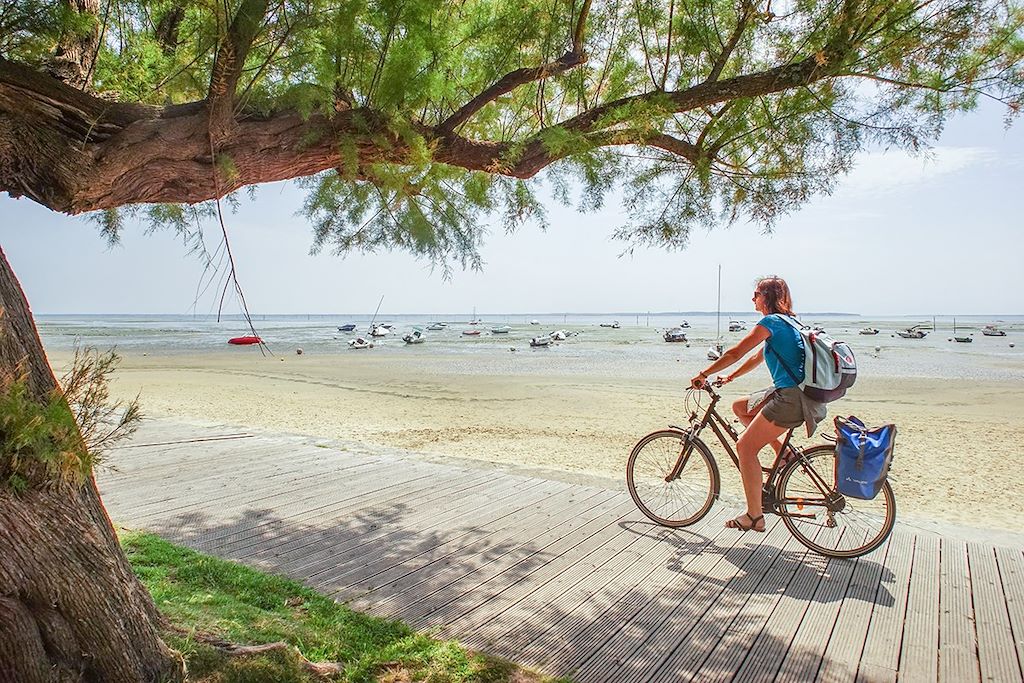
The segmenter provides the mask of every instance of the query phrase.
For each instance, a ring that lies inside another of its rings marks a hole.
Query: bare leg
[[[780,436],[788,429],[775,425],[762,415],[758,414],[753,419],[748,427],[743,433],[737,443],[737,452],[739,460],[739,468],[744,490],[747,508],[746,513],[752,520],[762,515],[762,474],[758,454],[763,447]],[[759,520],[755,528],[764,529],[764,520]],[[746,519],[742,522],[747,525]]]
[[[745,427],[750,425],[754,418],[764,406],[766,402],[756,405],[753,411],[748,411],[748,405],[749,397],[742,397],[734,402],[732,406],[733,412]],[[781,450],[783,445],[781,440],[776,438],[769,443],[777,456]]]

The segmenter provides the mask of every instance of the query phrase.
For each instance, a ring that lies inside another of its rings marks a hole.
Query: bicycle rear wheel
[[[780,476],[776,491],[779,514],[789,530],[797,540],[812,550],[826,556],[845,558],[858,557],[877,549],[891,533],[895,522],[896,510],[895,498],[889,483],[885,482],[879,494],[872,501],[847,497],[838,492],[835,486],[834,447],[824,444],[803,450],[803,456],[789,464]]]
[[[669,429],[651,433],[641,439],[632,450],[627,463],[626,476],[629,492],[637,507],[650,519],[664,526],[676,528],[690,525],[698,521],[707,514],[719,492],[720,477],[717,465],[708,447],[698,439],[689,438],[688,432]]]

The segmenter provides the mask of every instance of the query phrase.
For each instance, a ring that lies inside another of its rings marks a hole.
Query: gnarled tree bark
[[[162,620],[149,594],[131,571],[91,478],[82,484],[57,481],[41,470],[29,476],[27,492],[16,493],[4,482],[0,482],[0,683],[28,683],[62,681],[119,682],[181,681],[185,678],[182,659],[162,642],[157,629]],[[6,373],[23,372],[30,395],[40,402],[48,401],[56,385],[32,320],[28,304],[4,253],[0,253],[0,366]],[[0,466],[11,454],[0,453]]]

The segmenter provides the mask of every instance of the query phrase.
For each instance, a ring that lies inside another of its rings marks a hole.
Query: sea
[[[35,320],[47,351],[69,351],[78,346],[115,350],[122,355],[165,355],[217,353],[291,355],[297,354],[326,355],[370,354],[399,361],[411,359],[440,371],[470,374],[579,374],[591,376],[664,378],[666,371],[684,378],[707,365],[707,349],[718,340],[727,348],[742,338],[746,331],[728,332],[729,322],[735,320],[749,329],[759,319],[756,313],[679,312],[675,313],[543,314],[479,314],[475,320],[464,314],[414,314],[377,316],[376,322],[390,324],[393,330],[387,337],[374,339],[374,349],[351,350],[347,342],[357,336],[367,336],[372,316],[365,314],[251,315],[256,333],[266,342],[266,348],[229,346],[228,338],[252,334],[243,316],[115,314],[107,315],[38,315]],[[954,342],[952,317],[876,317],[850,314],[806,314],[802,320],[852,344],[861,375],[968,380],[1024,380],[1024,315],[956,317],[957,336],[971,336],[972,343]],[[427,332],[424,344],[407,345],[400,338],[414,329],[424,329],[433,322],[447,322],[445,330]],[[568,338],[543,349],[530,347],[530,339],[563,330]],[[894,333],[917,324],[928,333],[923,339],[903,339]],[[665,342],[664,331],[683,325],[688,342]],[[998,338],[981,334],[985,325],[996,325],[1007,334]],[[858,334],[862,328],[877,328],[880,333],[870,336]],[[350,323],[357,325],[353,332],[340,332],[337,327]],[[493,333],[492,328],[511,327],[507,334]],[[469,330],[480,330],[478,337],[462,334]]]

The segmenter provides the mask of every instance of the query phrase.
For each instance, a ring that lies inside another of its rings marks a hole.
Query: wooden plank
[[[368,542],[389,542],[388,535],[407,530],[405,522],[401,517],[383,524],[369,511],[379,507],[388,507],[392,499],[386,490],[381,496],[369,499],[367,504],[360,506],[352,513],[361,526],[353,529],[346,539],[331,536],[331,522],[322,523],[325,528],[310,538],[313,544],[302,543],[280,549],[278,556],[279,566],[290,573],[309,577],[323,572],[325,567],[337,567],[338,558],[352,552],[358,552],[358,548]],[[498,518],[495,511],[507,514],[509,506],[500,498],[488,497],[485,490],[474,491],[442,517],[437,516],[425,523],[421,510],[410,515],[423,524],[419,531],[447,530],[449,539],[465,520],[472,518],[477,525],[489,523]],[[508,492],[523,497],[524,502],[536,500],[548,494],[541,481],[511,478],[495,482],[498,493]]]
[[[439,632],[442,637],[446,634],[471,633],[507,613],[513,621],[531,616],[536,611],[536,605],[522,605],[523,601],[544,600],[554,595],[561,595],[578,581],[593,575],[594,569],[607,562],[637,538],[620,527],[619,522],[634,509],[631,500],[620,494],[611,499],[616,506],[603,515],[605,524],[588,535],[578,532],[566,533],[559,538],[549,537],[551,541],[537,552],[547,560],[525,573],[518,571],[515,564],[482,587],[494,596],[455,619],[450,620]],[[540,539],[538,545],[548,539]]]
[[[774,523],[766,534],[732,532],[740,536],[745,546],[729,550],[704,574],[697,576],[682,576],[677,591],[663,592],[631,621],[620,637],[614,638],[605,649],[612,656],[585,662],[575,676],[582,682],[612,680],[616,681],[641,680],[656,672],[673,650],[673,646],[682,641],[688,654],[697,652],[703,643],[711,647],[714,627],[710,623],[719,610],[726,611],[737,604],[739,591],[755,586],[780,551],[776,543],[789,536],[780,523]],[[685,590],[686,599],[676,599],[677,593]],[[702,621],[707,614],[709,621]]]
[[[578,491],[560,491],[538,502],[528,515],[517,513],[507,514],[485,536],[468,527],[462,540],[450,542],[382,571],[370,572],[344,577],[342,581],[352,592],[361,591],[360,597],[352,599],[351,604],[378,614],[388,614],[394,609],[405,610],[419,598],[427,588],[440,589],[450,593],[456,590],[453,584],[460,580],[467,582],[466,576],[477,578],[497,572],[522,556],[532,557],[534,546],[545,539],[567,533],[590,520],[597,519],[614,506],[613,495],[592,488]],[[572,513],[564,506],[567,501],[571,503]]]
[[[513,536],[519,524],[546,514],[534,506],[564,493],[567,484],[546,482],[524,494],[518,502],[497,501],[472,524],[454,531],[446,530],[427,538],[420,539],[410,552],[394,544],[375,544],[361,549],[353,560],[339,565],[337,559],[318,563],[303,570],[311,584],[328,593],[341,596],[346,600],[352,600],[364,594],[368,589],[357,584],[363,580],[370,580],[382,573],[400,567],[402,576],[422,565],[428,565],[477,545],[478,550],[488,548],[501,539]],[[364,543],[358,542],[346,550],[351,552],[362,547]],[[517,504],[526,504],[526,508],[518,508]]]
[[[630,577],[640,578],[642,566],[648,570],[667,559],[673,548],[658,535],[632,532],[632,539],[608,560],[597,564],[593,571],[572,586],[555,595],[550,595],[551,589],[534,593],[496,620],[477,630],[465,643],[471,647],[486,647],[489,651],[511,657],[519,655],[531,642],[544,637],[555,637],[563,633],[564,621],[586,605],[610,604],[624,592],[636,585],[636,580],[630,582]]]
[[[479,609],[478,616],[467,620],[485,619],[495,611],[497,605],[506,603],[512,593],[493,603],[494,598],[529,576],[555,556],[578,557],[594,544],[622,531],[614,522],[626,512],[626,506],[617,495],[599,507],[591,518],[590,511],[556,526],[543,535],[531,540],[529,547],[512,557],[507,553],[496,559],[513,561],[487,562],[443,586],[439,594],[436,590],[427,601],[420,600],[398,613],[404,617],[409,614],[413,623],[432,626],[445,623],[448,629],[465,615]]]
[[[977,646],[966,544],[961,540],[942,538],[940,545],[939,682],[961,683],[980,680],[980,673],[976,653]]]
[[[915,539],[914,552],[898,672],[898,681],[936,681],[938,676],[939,621],[939,537],[929,534],[920,534]]]
[[[714,558],[702,551],[714,546],[722,535],[737,541],[735,532],[725,530],[719,520],[706,521],[682,531],[659,528],[653,537],[655,551],[647,562],[639,561],[617,581],[581,604],[549,627],[545,622],[533,625],[534,638],[518,651],[519,660],[539,666],[559,674],[567,674],[592,653],[602,651],[604,643],[616,633],[659,592],[681,573],[688,572],[700,561],[706,563]],[[699,545],[679,546],[679,536],[699,538]]]
[[[997,547],[995,551],[1012,632],[1019,666],[1024,670],[1024,555],[1019,548]]]
[[[1018,659],[1002,583],[1000,579],[994,548],[976,543],[968,543],[968,557],[977,637],[979,667],[982,681],[1020,681],[1024,679]]]
[[[883,583],[891,583],[891,578],[884,575],[885,563],[893,549],[894,539],[890,536],[882,549],[868,556],[857,558],[856,563],[865,565],[865,572],[854,575],[843,598],[843,602],[825,650],[818,680],[829,682],[854,680],[870,623],[871,616],[877,600],[892,600]]]
[[[252,558],[256,561],[273,558],[279,566],[298,560],[308,564],[327,543],[335,544],[339,540],[338,525],[342,524],[350,535],[356,534],[355,522],[365,520],[364,511],[387,505],[393,509],[395,528],[405,528],[414,525],[421,531],[443,524],[456,517],[460,509],[471,515],[470,510],[483,505],[483,493],[492,487],[501,492],[520,490],[516,481],[480,472],[468,473],[463,477],[447,479],[440,485],[435,477],[425,476],[401,482],[392,481],[390,477],[378,482],[361,482],[359,486],[346,486],[344,491],[323,492],[314,496],[323,504],[315,506],[296,501],[296,507],[277,508],[282,520],[293,526],[301,526],[305,532],[285,542],[267,543],[257,536],[241,537],[229,543],[223,542],[218,547],[241,560]],[[371,528],[371,520],[364,521],[365,533],[385,533],[389,526],[380,525],[379,530]],[[428,513],[431,503],[445,510],[444,516]]]
[[[755,641],[803,562],[809,551],[790,536],[755,585],[741,588],[742,580],[725,589],[734,598],[731,605],[725,609],[716,604],[714,609],[706,612],[696,629],[700,634],[694,633],[679,645],[658,671],[642,680],[651,681],[686,679],[704,681],[731,681],[751,651],[751,643]],[[702,643],[695,649],[694,642]]]
[[[829,560],[817,588],[789,645],[789,650],[783,653],[776,678],[779,683],[800,683],[817,679],[820,668],[846,593],[852,580],[861,580],[860,575],[869,572],[868,564],[834,558]]]
[[[809,551],[802,558],[792,581],[788,585],[760,631],[749,645],[749,654],[737,669],[733,680],[739,683],[774,680],[789,648],[824,578],[829,575],[828,567],[831,562],[839,562]]]
[[[270,562],[278,571],[294,558],[300,557],[304,560],[325,547],[335,552],[339,543],[361,533],[382,533],[390,527],[404,528],[420,518],[414,505],[434,503],[442,509],[449,500],[474,501],[472,494],[462,498],[468,483],[483,484],[489,480],[481,474],[475,478],[449,478],[441,486],[432,476],[421,476],[405,481],[388,479],[375,483],[366,481],[357,486],[346,486],[344,490],[310,491],[309,498],[321,501],[322,505],[311,506],[302,501],[276,506],[268,524],[256,520],[233,534],[206,541],[217,554],[241,561],[257,563]]]
[[[907,532],[894,530],[886,560],[882,583],[887,585],[892,594],[890,599],[883,584],[879,588],[879,596],[875,600],[862,654],[857,669],[857,681],[888,682],[895,683],[899,666],[899,659],[905,625],[910,579],[915,547],[915,537]],[[886,600],[880,599],[885,594]]]
[[[558,674],[571,673],[579,679],[587,669],[591,672],[592,680],[614,680],[605,673],[623,665],[633,647],[648,636],[664,619],[675,605],[689,601],[704,581],[711,581],[728,575],[727,566],[733,567],[738,572],[756,547],[746,543],[739,545],[743,535],[723,528],[722,517],[716,517],[718,535],[707,542],[692,545],[684,561],[657,567],[643,581],[590,623],[575,637],[550,655],[551,661],[558,661]]]

